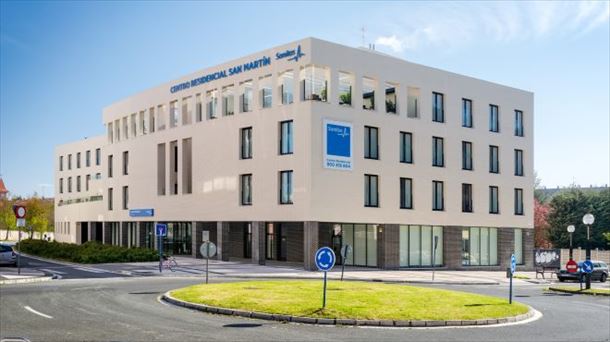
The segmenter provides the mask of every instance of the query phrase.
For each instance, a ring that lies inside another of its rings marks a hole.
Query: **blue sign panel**
[[[286,60],[290,61],[294,61],[296,62],[302,57],[306,55],[301,51],[301,47],[299,43],[296,49],[287,50],[285,51],[276,53],[276,60],[282,59],[288,57],[291,57]]]
[[[324,157],[323,163],[325,168],[344,170],[353,170],[352,160],[353,151],[352,124],[350,123],[333,121],[329,120],[325,120],[323,129],[324,141]]]
[[[327,247],[322,247],[316,252],[315,257],[315,262],[318,269],[325,272],[331,270],[334,266],[336,259],[335,253],[331,248]]]
[[[157,223],[155,227],[156,236],[159,237],[163,237],[167,236],[167,224],[165,224]]]
[[[130,210],[129,211],[129,216],[132,217],[153,217],[154,215],[154,209],[132,209]]]
[[[516,259],[514,254],[512,254],[511,257],[511,273],[513,273],[514,275],[516,268]]]
[[[594,268],[593,263],[589,260],[587,260],[582,263],[582,272],[585,273],[592,273]]]

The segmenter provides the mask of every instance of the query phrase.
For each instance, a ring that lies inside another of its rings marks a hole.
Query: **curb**
[[[411,280],[387,280],[376,278],[361,279],[349,278],[344,278],[343,281],[375,282],[402,284],[412,284],[443,285],[487,285],[491,286],[496,285],[500,285],[500,282],[492,281],[483,282],[483,281],[465,281],[460,282],[444,281]],[[216,273],[218,274],[232,278],[241,279],[292,279],[296,280],[311,279],[319,279],[319,276],[286,276],[278,275],[280,276],[258,275],[233,275],[222,273]],[[339,280],[339,278],[327,278],[330,280]]]
[[[59,265],[68,266],[73,266],[85,268],[94,268],[96,267],[92,265],[98,265],[96,264],[86,264],[76,263],[60,260],[54,259],[50,259],[41,257],[20,252],[21,255],[26,257],[45,262],[59,264]],[[105,272],[113,274],[122,275],[124,276],[129,274],[123,273],[123,271],[116,271],[106,270],[104,269]]]
[[[551,291],[564,293],[580,295],[599,296],[610,296],[610,293],[596,293],[586,292],[582,292],[578,290],[569,290],[558,288],[553,287],[549,287],[548,290]]]
[[[471,326],[493,325],[520,322],[534,317],[536,311],[530,307],[527,313],[515,316],[496,319],[462,320],[371,320],[345,319],[336,319],[305,317],[249,311],[217,307],[183,301],[172,297],[169,291],[161,296],[161,300],[174,305],[186,308],[210,313],[260,319],[307,324],[353,326],[401,327],[424,327]]]
[[[14,279],[0,280],[0,285],[18,284],[29,283],[33,283],[40,282],[49,281],[53,279],[53,277],[49,276],[44,276],[40,277],[26,278],[18,279]]]

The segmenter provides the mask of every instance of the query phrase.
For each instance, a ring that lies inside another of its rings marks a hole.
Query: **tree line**
[[[17,231],[16,220],[13,210],[13,205],[19,204],[26,206],[26,224],[25,228],[20,228],[25,232],[29,234],[30,238],[33,237],[33,233],[39,233],[40,239],[45,233],[54,231],[54,203],[53,199],[44,199],[35,195],[25,199],[21,198],[5,199],[0,199],[0,230],[5,230],[5,236],[0,238],[8,239],[10,231]]]

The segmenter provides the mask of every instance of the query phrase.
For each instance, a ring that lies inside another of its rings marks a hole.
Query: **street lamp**
[[[590,225],[592,225],[593,224],[595,219],[593,214],[588,213],[584,215],[582,219],[583,223],[587,225],[587,234],[586,255],[586,260],[589,261],[591,260],[591,256],[590,235]],[[591,274],[587,272],[586,277],[586,289],[590,289],[591,287]]]
[[[573,260],[573,245],[572,243],[573,239],[572,237],[575,230],[575,226],[574,225],[570,225],[566,228],[569,233],[570,242],[569,257],[570,260]]]

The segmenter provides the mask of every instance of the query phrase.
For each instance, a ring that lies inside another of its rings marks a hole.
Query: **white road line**
[[[44,271],[49,273],[58,274],[63,275],[61,274],[66,274],[66,272],[59,271],[55,270],[45,269],[39,269],[40,271]]]
[[[88,272],[95,273],[106,273],[106,271],[98,269],[91,268],[79,267],[74,267],[74,269]]]
[[[45,314],[40,312],[33,309],[29,306],[24,306],[25,309],[33,313],[46,318],[50,319],[54,318],[52,316],[48,315]]]

